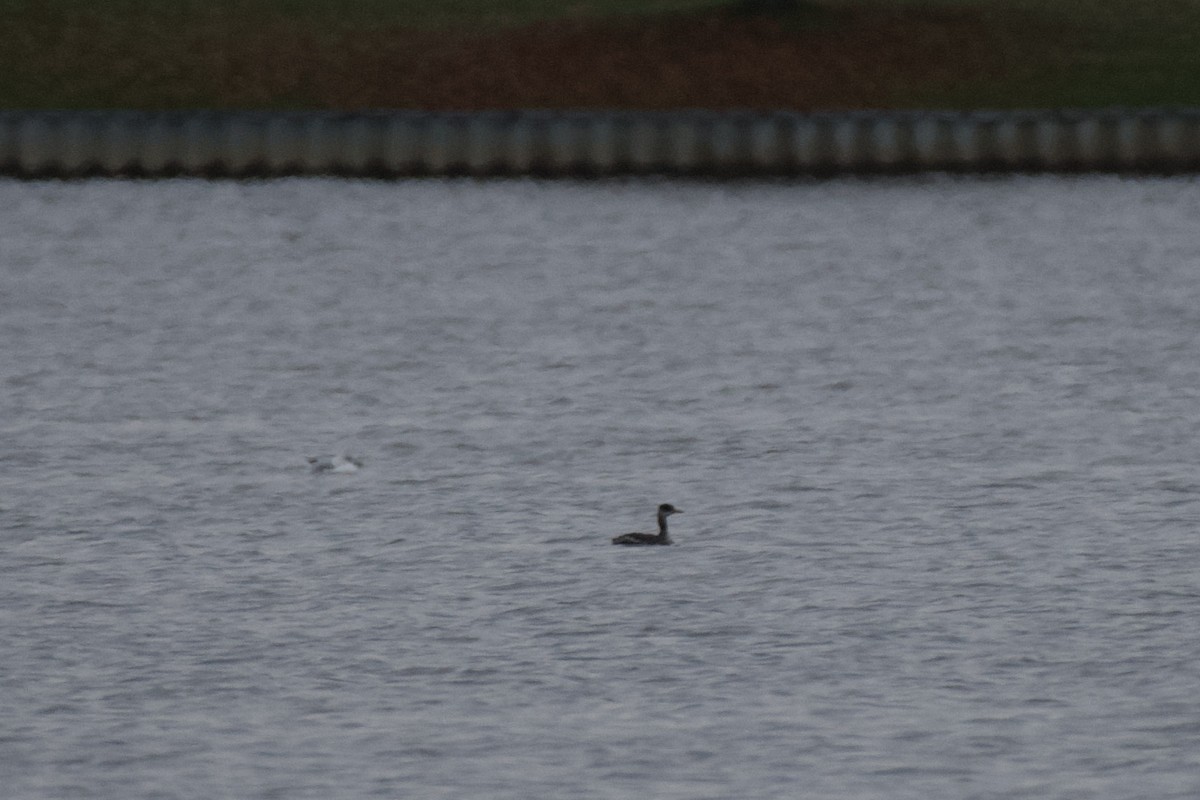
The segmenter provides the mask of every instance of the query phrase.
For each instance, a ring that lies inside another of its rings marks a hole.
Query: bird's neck
[[[667,515],[660,512],[657,517],[659,531],[658,535],[660,539],[668,539]]]

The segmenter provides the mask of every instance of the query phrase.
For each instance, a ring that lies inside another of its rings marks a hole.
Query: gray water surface
[[[1200,784],[1200,188],[1195,180],[1090,177],[858,181],[788,184],[287,181],[0,183],[0,785],[11,798],[1196,798]],[[613,548],[611,535],[652,528],[657,503],[676,503],[672,548]],[[359,473],[312,475],[305,457],[346,452],[366,461]]]

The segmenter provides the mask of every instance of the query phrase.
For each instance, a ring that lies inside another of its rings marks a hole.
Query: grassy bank
[[[548,107],[852,109],[945,107],[980,108],[1200,105],[1200,0],[1045,0],[815,0],[804,2],[685,0],[359,0],[351,4],[310,0],[0,0],[0,108],[272,108],[351,109],[369,107],[453,109]]]

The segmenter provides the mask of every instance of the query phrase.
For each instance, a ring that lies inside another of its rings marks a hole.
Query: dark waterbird
[[[629,545],[633,546],[648,545],[668,545],[672,543],[668,535],[667,518],[670,514],[682,513],[680,509],[676,509],[673,505],[664,503],[658,507],[657,518],[659,531],[658,535],[643,533],[628,533],[614,537],[612,541],[613,545]]]

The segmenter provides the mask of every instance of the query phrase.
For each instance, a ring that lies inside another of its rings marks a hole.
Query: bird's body
[[[669,504],[663,504],[658,507],[657,518],[659,534],[635,533],[629,533],[617,536],[612,539],[613,545],[639,546],[644,545],[668,545],[672,544],[668,534],[667,523],[667,516],[682,511]]]
[[[614,537],[613,544],[634,546],[641,545],[668,545],[672,543],[668,537],[652,534],[633,532]]]

